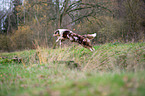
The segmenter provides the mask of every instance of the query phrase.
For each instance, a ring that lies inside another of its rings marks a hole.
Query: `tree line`
[[[11,51],[25,49],[31,49],[35,48],[34,43],[38,43],[41,46],[54,48],[55,40],[52,35],[55,30],[59,28],[67,28],[79,34],[97,33],[97,37],[94,39],[93,43],[98,44],[109,42],[144,42],[145,33],[144,28],[145,30],[145,16],[143,13],[145,8],[145,4],[144,0],[62,0],[64,1],[56,0],[10,0],[9,9],[5,10],[0,10],[0,23],[0,49],[6,51]]]

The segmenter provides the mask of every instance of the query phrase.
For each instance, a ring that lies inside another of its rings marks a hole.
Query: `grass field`
[[[16,52],[8,53],[0,53],[0,96],[145,96],[145,43],[116,44],[110,44],[98,45],[93,47],[97,50],[95,52],[91,52],[83,47],[77,45],[66,47],[55,49],[47,49],[38,47],[36,50],[28,50]],[[19,59],[14,60],[13,57],[17,57]]]

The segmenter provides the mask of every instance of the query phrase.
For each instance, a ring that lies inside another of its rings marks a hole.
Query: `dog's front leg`
[[[61,37],[57,37],[59,38],[55,41],[58,42],[60,40],[64,40],[66,38]]]
[[[57,42],[62,38],[58,37],[56,41]]]
[[[57,37],[59,38],[55,41],[58,42],[60,40],[65,39],[62,37]]]
[[[61,39],[60,41],[60,47],[61,45]]]
[[[60,38],[59,38],[55,41],[58,42]]]
[[[58,42],[60,39],[59,45],[60,43],[60,47],[61,45],[62,40],[64,40],[64,38],[62,37],[57,37],[59,38],[55,41]]]

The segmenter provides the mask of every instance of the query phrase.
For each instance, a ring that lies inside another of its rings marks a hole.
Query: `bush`
[[[124,21],[122,20],[118,20],[114,18],[106,17],[102,18],[103,21],[103,25],[104,25],[98,32],[98,39],[99,37],[98,42],[100,43],[113,42],[120,41],[118,42],[123,42],[125,39],[126,33],[126,29],[124,25],[123,26]]]
[[[11,35],[11,38],[13,42],[11,43],[13,44],[11,44],[14,49],[19,49],[19,50],[28,48],[32,48],[33,46],[32,42],[34,41],[33,33],[32,29],[31,31],[29,26],[19,26],[17,31],[15,32],[13,32],[15,33]]]
[[[125,19],[121,19],[123,18],[117,19],[112,17],[104,16],[106,17],[101,16],[99,17],[93,18],[89,18],[89,22],[88,20],[84,20],[84,21],[74,26],[73,29],[75,29],[77,33],[78,31],[80,35],[81,34],[96,33],[97,33],[97,37],[94,40],[95,43],[100,43],[117,42],[123,42],[136,41],[134,42],[139,41],[144,41],[144,35],[145,37],[144,31],[140,26],[136,27],[136,31],[135,35],[134,33],[130,31],[130,26]],[[138,39],[135,39],[136,38]]]
[[[126,42],[130,41],[135,42],[137,42],[141,40],[144,40],[145,34],[144,28],[143,28],[144,26],[142,25],[144,21],[145,17],[145,16],[142,12],[144,11],[144,6],[145,2],[144,4],[143,0],[124,0],[120,1],[119,5],[120,7],[118,11],[120,15],[118,16],[124,20],[123,26],[125,26],[127,30],[125,30],[127,34],[126,35],[125,40],[126,38]],[[117,16],[116,16],[117,18],[119,17]]]
[[[114,18],[110,17],[99,17],[96,19],[92,18],[88,19],[91,21],[85,21],[82,23],[78,24],[74,27],[79,33],[80,34],[96,33],[97,33],[97,37],[94,39],[95,43],[104,43],[109,42],[120,41],[120,42],[124,41],[124,40],[126,33],[126,26],[123,25],[124,21],[122,20],[118,20]]]
[[[11,46],[11,42],[12,42],[9,36],[4,35],[0,35],[0,50],[3,51],[9,51],[7,52],[11,51],[12,47]]]

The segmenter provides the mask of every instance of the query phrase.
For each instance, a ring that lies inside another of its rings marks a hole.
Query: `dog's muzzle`
[[[61,36],[58,34],[53,34],[53,36]]]

